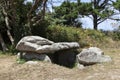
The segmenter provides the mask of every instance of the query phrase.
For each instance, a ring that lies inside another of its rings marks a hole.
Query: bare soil
[[[120,47],[119,49],[115,49],[109,48],[111,49],[106,49],[102,50],[108,55],[111,56],[113,61],[109,63],[103,63],[90,66],[87,66],[85,69],[81,70],[75,67],[76,68],[70,69],[54,64],[52,64],[45,62],[41,62],[41,61],[37,64],[32,65],[26,64],[18,64],[16,60],[16,56],[0,55],[0,80],[120,80]]]

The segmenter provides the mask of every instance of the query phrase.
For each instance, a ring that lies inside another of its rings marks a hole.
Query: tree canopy
[[[64,24],[70,25],[74,23],[76,18],[78,18],[78,15],[89,16],[91,15],[92,16],[91,18],[93,21],[94,29],[97,30],[99,24],[106,20],[107,19],[114,14],[113,10],[110,9],[112,5],[111,0],[90,0],[92,1],[88,3],[80,2],[80,0],[77,0],[77,2],[71,2],[70,0],[66,0],[68,1],[65,1],[59,6],[55,8],[55,12],[56,14],[55,16],[60,19],[66,20],[66,23]]]
[[[53,6],[52,4],[53,10],[53,12],[48,11],[49,8],[48,7],[49,5],[54,3],[54,0],[33,0],[32,2],[28,2],[25,0],[0,0],[0,42],[4,51],[7,50],[3,36],[3,34],[6,34],[5,38],[6,37],[8,37],[9,40],[12,45],[14,46],[16,42],[22,38],[23,36],[30,35],[40,35],[40,34],[44,35],[43,31],[45,31],[46,26],[51,25],[53,24],[51,23],[60,24],[61,24],[69,26],[81,27],[82,26],[81,23],[78,18],[82,18],[82,17],[86,16],[90,17],[93,21],[94,29],[96,30],[98,29],[98,25],[113,15],[114,15],[115,12],[110,8],[113,8],[119,11],[120,13],[120,0],[113,1],[111,0],[91,0],[89,3],[81,2],[81,0],[64,0],[60,6]],[[57,2],[59,2],[58,0]],[[50,14],[52,15],[49,15]]]

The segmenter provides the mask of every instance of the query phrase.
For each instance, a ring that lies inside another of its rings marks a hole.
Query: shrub
[[[100,42],[104,40],[105,38],[105,34],[100,31],[92,30],[88,29],[86,32],[86,34],[92,38],[92,39]]]
[[[79,43],[81,47],[88,47],[92,45],[92,44],[97,45],[99,45],[99,42],[100,44],[102,40],[102,43],[104,39],[105,41],[105,34],[100,31],[93,30],[87,29],[85,30],[81,28],[69,27],[61,25],[50,25],[47,29],[46,34],[47,32],[47,38],[53,41],[58,42],[78,42]]]
[[[113,40],[118,40],[116,41],[120,40],[120,31],[114,31],[113,36],[112,34]]]
[[[114,31],[104,31],[104,32],[106,35],[107,36],[116,41],[120,40],[120,31],[118,30]]]
[[[69,27],[57,25],[53,25],[48,27],[46,33],[47,31],[47,38],[53,41],[58,42],[63,42],[67,41],[68,42],[77,41],[77,43],[80,39],[78,38],[80,38],[78,32],[77,34],[77,29],[73,28],[74,27]]]
[[[11,54],[12,55],[16,55],[17,51],[18,52],[15,48],[15,46],[9,45],[7,45],[8,50],[5,52]]]

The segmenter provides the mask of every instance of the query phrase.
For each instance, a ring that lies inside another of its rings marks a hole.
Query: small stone
[[[24,64],[28,64],[33,65],[38,64],[38,61],[28,61]]]
[[[80,69],[84,69],[85,68],[84,65],[77,63],[77,68]]]

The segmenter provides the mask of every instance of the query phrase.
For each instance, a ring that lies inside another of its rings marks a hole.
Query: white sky
[[[112,20],[108,20],[110,19],[106,20],[100,24],[98,25],[98,29],[108,30],[112,30],[118,28],[116,27],[120,26],[120,22],[119,22]],[[88,28],[93,29],[93,24],[92,19],[91,19],[87,17],[83,17],[85,18],[81,18],[80,20],[82,23],[83,28]],[[81,0],[81,2],[90,2],[90,0]],[[56,5],[56,3],[53,5],[57,6],[61,4],[62,3],[57,3]],[[117,17],[120,17],[120,15],[117,15]],[[33,0],[29,0],[27,1],[31,1]],[[57,1],[58,0],[56,0],[56,1]]]

